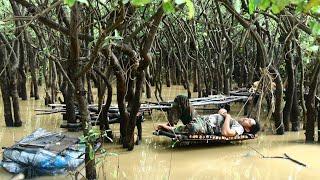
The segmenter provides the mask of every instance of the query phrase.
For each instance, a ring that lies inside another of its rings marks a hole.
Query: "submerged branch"
[[[263,158],[276,158],[283,159],[287,159],[297,164],[302,166],[307,167],[307,165],[299,161],[292,158],[288,155],[285,153],[284,152],[284,156],[266,156],[264,155],[254,148],[250,146],[247,146],[252,149],[256,152]]]

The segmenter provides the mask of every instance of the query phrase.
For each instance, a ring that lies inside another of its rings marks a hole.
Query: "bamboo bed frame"
[[[181,144],[201,144],[224,143],[231,142],[242,141],[247,140],[254,139],[258,136],[251,134],[247,134],[237,135],[233,137],[229,137],[213,135],[191,135],[177,134],[173,134],[175,133],[160,130],[156,130],[158,131],[153,132],[153,135],[158,136],[164,136],[170,138],[173,142]]]

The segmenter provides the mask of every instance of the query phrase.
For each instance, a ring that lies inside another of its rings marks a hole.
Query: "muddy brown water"
[[[172,148],[170,139],[163,137],[153,136],[154,127],[159,123],[165,122],[166,114],[161,111],[150,116],[146,116],[146,120],[143,124],[143,141],[141,145],[135,147],[132,152],[128,152],[116,143],[103,145],[109,155],[97,158],[99,162],[97,170],[100,179],[143,179],[147,180],[182,179],[269,179],[320,179],[320,144],[306,144],[304,141],[304,131],[294,132],[289,132],[282,136],[270,135],[264,132],[260,133],[258,139],[233,144],[202,146],[185,146]],[[59,114],[36,116],[34,110],[38,108],[45,108],[43,100],[35,101],[31,99],[27,101],[21,101],[21,113],[23,120],[23,126],[18,128],[6,128],[4,122],[2,101],[0,107],[0,143],[1,147],[6,147],[10,146],[25,136],[31,133],[38,128],[44,128],[51,131],[57,132],[66,131],[58,127],[62,122],[62,116]],[[255,150],[266,156],[282,156],[285,152],[291,157],[307,165],[307,168],[285,159],[268,159],[262,158]],[[45,176],[36,179],[74,179],[73,175],[62,175],[58,176]],[[11,179],[13,175],[0,168],[0,179]],[[177,93],[177,91],[169,91],[164,93],[167,99],[172,99]],[[119,125],[110,125],[115,135],[119,137]],[[82,133],[69,133],[70,135],[78,136]],[[233,115],[238,113],[234,110]],[[84,169],[79,172],[84,173]]]

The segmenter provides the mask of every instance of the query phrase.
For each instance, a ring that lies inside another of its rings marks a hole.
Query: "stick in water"
[[[293,159],[285,153],[284,154],[285,157],[281,156],[265,156],[257,150],[254,148],[250,146],[247,146],[257,152],[260,156],[261,155],[262,158],[275,158],[288,159],[295,163],[296,163],[302,166],[307,167],[307,165],[297,160]]]

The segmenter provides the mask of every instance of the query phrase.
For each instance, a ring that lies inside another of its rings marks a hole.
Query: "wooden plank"
[[[218,95],[214,95],[214,96],[198,98],[193,98],[189,100],[192,105],[195,106],[215,105],[226,104],[243,100],[245,100],[249,97],[245,96],[230,96]],[[142,104],[140,108],[141,111],[149,111],[153,109],[158,110],[167,110],[171,108],[172,107],[171,102],[174,102],[172,101],[166,101],[168,102],[164,102],[154,103],[150,102]],[[49,104],[50,107],[54,107],[59,108],[59,111],[65,112],[65,109],[60,108],[65,106],[65,104]],[[111,110],[118,110],[118,109],[117,105],[114,105],[109,108]],[[89,107],[96,107],[99,105],[95,104],[93,104],[88,106]],[[55,112],[55,110],[48,110],[48,112]],[[42,110],[40,111],[44,111],[46,110]]]
[[[221,108],[213,108],[215,107],[211,108],[201,108],[195,107],[196,110],[207,111],[218,110]]]
[[[44,149],[48,150],[55,153],[59,153],[71,146],[79,142],[79,139],[77,138],[65,136],[63,136],[63,137],[60,141],[51,143],[52,144],[48,144]]]
[[[249,97],[243,96],[239,96],[233,99],[229,99],[217,101],[208,101],[202,102],[190,103],[194,106],[199,106],[208,105],[213,104],[211,105],[227,104],[232,102],[236,102],[241,100],[245,100]]]

